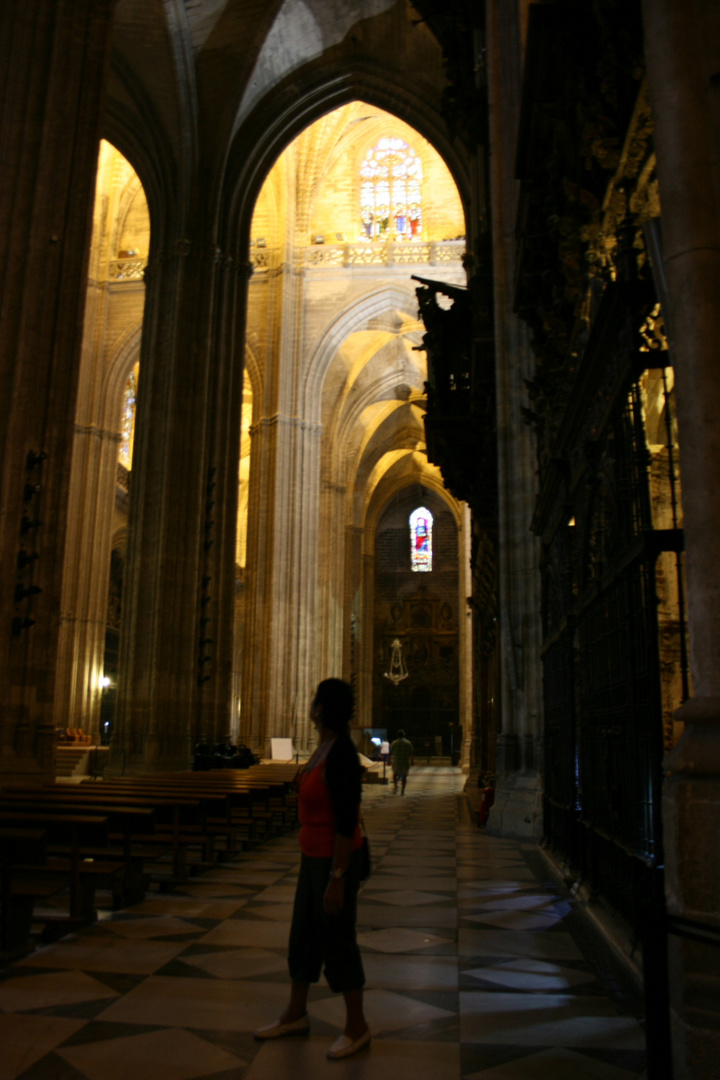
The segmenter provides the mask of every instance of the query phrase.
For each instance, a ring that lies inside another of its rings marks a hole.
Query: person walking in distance
[[[414,749],[412,744],[405,736],[404,729],[398,729],[398,738],[391,744],[390,751],[393,773],[394,791],[397,792],[398,782],[401,782],[401,795],[404,795],[410,766],[414,763]]]

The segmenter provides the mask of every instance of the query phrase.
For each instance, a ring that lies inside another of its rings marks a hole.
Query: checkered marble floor
[[[344,1062],[328,1062],[324,1054],[343,1026],[343,1003],[323,982],[310,992],[311,1037],[256,1044],[251,1031],[277,1017],[289,993],[285,956],[299,856],[296,835],[280,838],[214,869],[171,894],[152,894],[135,907],[104,917],[94,926],[42,949],[0,973],[0,1080],[324,1080],[340,1076],[363,1080],[637,1080],[644,1067],[643,1035],[630,1002],[587,940],[571,904],[548,879],[534,845],[484,836],[469,819],[457,769],[415,768],[404,797],[381,785],[365,788],[364,811],[375,868],[360,897],[358,927],[367,980],[365,1008],[374,1036],[370,1050]]]

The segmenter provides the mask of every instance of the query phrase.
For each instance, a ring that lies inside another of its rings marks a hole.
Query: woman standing
[[[353,691],[349,684],[339,679],[328,679],[319,684],[309,713],[318,731],[318,747],[298,776],[301,861],[290,935],[288,964],[292,982],[289,1004],[279,1020],[255,1032],[256,1039],[263,1040],[308,1033],[310,1025],[306,1007],[309,985],[318,981],[324,963],[324,973],[332,990],[344,994],[346,1009],[346,1028],[327,1053],[330,1060],[348,1057],[371,1043],[371,1034],[363,1012],[364,971],[356,939],[357,896],[360,882],[360,852],[362,836],[359,820],[361,789],[361,766],[348,730],[353,708]]]

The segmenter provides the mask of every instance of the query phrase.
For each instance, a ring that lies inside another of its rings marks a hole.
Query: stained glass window
[[[432,570],[432,536],[433,516],[426,508],[421,507],[412,512],[409,519],[411,548],[411,570],[416,571],[423,571],[427,572]]]
[[[134,437],[135,417],[139,364],[135,364],[126,384],[123,397],[121,424],[121,438],[119,454],[120,463],[128,470],[132,468],[132,461]]]
[[[422,164],[420,158],[403,139],[392,137],[383,137],[367,154],[360,168],[362,239],[409,240],[422,237]]]

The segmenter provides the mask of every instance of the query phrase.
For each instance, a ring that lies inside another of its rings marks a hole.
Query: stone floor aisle
[[[364,810],[376,868],[360,897],[359,935],[367,977],[366,1010],[374,1035],[371,1049],[343,1062],[327,1062],[325,1052],[342,1027],[343,1005],[323,982],[311,992],[311,1037],[255,1044],[252,1029],[274,1019],[288,996],[285,956],[298,859],[296,835],[278,839],[204,875],[171,895],[155,895],[0,972],[0,1080],[324,1080],[329,1076],[391,1080],[633,1080],[644,1066],[643,1033],[622,995],[613,993],[613,977],[598,960],[570,903],[549,880],[535,845],[486,837],[470,822],[461,793],[463,779],[455,769],[414,769],[404,798],[381,786],[366,788]]]

